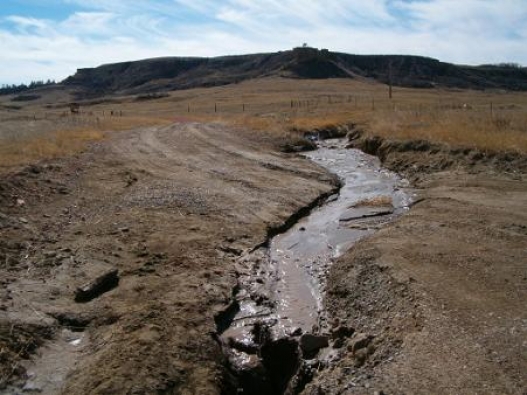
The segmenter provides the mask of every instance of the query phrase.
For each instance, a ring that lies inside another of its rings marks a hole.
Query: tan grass
[[[141,127],[171,123],[165,119],[131,117],[123,118],[116,117],[106,119],[96,119],[86,122],[79,121],[79,125],[64,129],[62,125],[58,125],[56,130],[49,130],[35,135],[1,140],[0,148],[0,171],[6,171],[11,168],[37,162],[41,160],[67,156],[84,150],[88,143],[103,139],[109,131],[121,131]]]
[[[420,139],[447,144],[453,146],[473,147],[484,150],[501,151],[514,151],[527,153],[527,114],[518,112],[491,114],[473,110],[433,110],[425,113],[406,111],[402,112],[380,112],[368,122],[368,130],[373,134],[389,138],[404,139]]]
[[[366,199],[364,199],[356,203],[352,206],[353,208],[366,207],[391,207],[393,204],[392,198],[389,196],[377,196],[372,198]]]
[[[62,130],[34,138],[23,139],[19,139],[9,142],[4,141],[0,147],[0,167],[4,170],[13,167],[36,162],[40,160],[54,158],[72,154],[81,151],[89,141],[101,140],[105,134],[98,130],[91,129]]]
[[[263,78],[225,86],[171,92],[169,96],[161,99],[139,102],[132,97],[114,98],[114,102],[81,106],[83,115],[76,119],[77,125],[58,124],[57,128],[11,140],[0,140],[0,167],[64,155],[82,150],[88,140],[101,138],[99,133],[114,130],[125,130],[145,126],[190,121],[221,122],[265,133],[271,137],[281,139],[298,138],[300,131],[353,123],[368,133],[396,139],[423,139],[457,146],[472,147],[486,150],[527,152],[527,95],[523,93],[427,89],[411,89],[395,87],[393,99],[388,99],[387,86],[369,81],[335,79],[323,80],[293,80],[282,78]],[[34,117],[50,119],[64,117],[64,110],[52,110],[28,104],[22,111],[5,113],[7,118],[19,113],[29,124]],[[111,111],[122,113],[123,117],[110,117]],[[52,135],[62,130],[64,135]],[[33,138],[39,143],[29,143]],[[78,130],[77,134],[68,132]],[[0,121],[0,138],[2,125]]]

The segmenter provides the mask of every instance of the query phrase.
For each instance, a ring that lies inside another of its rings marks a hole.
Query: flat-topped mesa
[[[403,55],[354,55],[307,47],[300,47],[292,50],[279,52],[206,58],[190,57],[165,57],[103,65],[95,68],[85,68],[77,70],[76,74],[66,79],[64,85],[81,87],[87,96],[96,96],[106,94],[133,94],[224,85],[260,77],[271,76],[310,79],[345,78],[366,78],[398,86],[428,88],[437,86],[453,88],[527,90],[527,68],[514,65],[506,65],[464,66],[447,63],[427,57]]]

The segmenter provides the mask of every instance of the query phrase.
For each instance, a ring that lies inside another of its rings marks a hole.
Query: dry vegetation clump
[[[361,200],[354,204],[349,208],[371,207],[389,207],[393,206],[392,198],[389,196],[377,196],[375,197]]]
[[[7,322],[0,322],[0,390],[10,383],[13,376],[23,374],[25,370],[17,361],[21,359],[29,359],[31,355],[43,342],[43,340],[51,337],[51,332],[50,328],[32,325],[23,327],[21,326],[8,324]]]

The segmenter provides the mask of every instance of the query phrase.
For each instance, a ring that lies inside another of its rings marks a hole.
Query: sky
[[[0,0],[0,84],[27,83],[34,80],[61,80],[75,73],[76,69],[109,63],[163,56],[213,56],[280,51],[303,45],[356,54],[406,54],[428,56],[444,61],[461,64],[516,63],[527,66],[527,0],[214,0]]]

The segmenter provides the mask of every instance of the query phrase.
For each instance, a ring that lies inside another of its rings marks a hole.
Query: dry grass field
[[[163,97],[146,100],[135,97],[122,97],[81,103],[81,115],[70,116],[67,106],[70,96],[51,92],[35,102],[17,103],[19,110],[10,109],[10,97],[0,97],[0,166],[4,168],[79,151],[85,146],[86,141],[102,139],[106,131],[133,129],[137,127],[189,120],[210,121],[231,124],[283,137],[295,132],[335,125],[353,123],[366,132],[384,137],[399,139],[421,139],[458,146],[479,148],[483,150],[527,152],[527,95],[523,93],[427,89],[393,88],[393,99],[388,99],[388,86],[367,81],[333,79],[325,80],[298,80],[278,78],[264,78],[226,86],[176,91]]]

